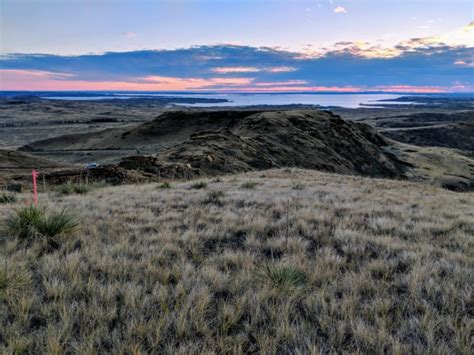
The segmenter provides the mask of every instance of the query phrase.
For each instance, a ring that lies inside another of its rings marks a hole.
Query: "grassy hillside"
[[[39,198],[49,210],[65,207],[82,221],[78,230],[59,239],[55,248],[45,248],[43,238],[25,244],[3,231],[0,244],[0,352],[57,353],[212,353],[216,352],[309,353],[470,353],[472,349],[474,262],[474,193],[461,194],[413,183],[335,175],[303,170],[271,170],[215,179],[179,183],[124,186],[96,189],[85,195],[62,196],[55,192]],[[18,203],[0,204],[0,216],[6,216]]]
[[[22,170],[30,171],[34,168],[56,168],[61,167],[68,166],[68,164],[60,164],[53,160],[51,160],[32,155],[26,153],[13,150],[6,150],[0,149],[0,167],[2,174],[10,171],[17,172]]]

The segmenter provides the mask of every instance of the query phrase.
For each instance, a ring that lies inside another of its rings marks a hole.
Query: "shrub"
[[[12,235],[23,241],[33,241],[36,239],[44,239],[49,245],[53,246],[57,245],[56,237],[70,233],[80,224],[76,218],[65,210],[53,211],[49,212],[41,208],[33,206],[29,206],[18,209],[6,219],[5,223],[7,232]]]
[[[307,276],[303,271],[298,269],[294,267],[281,267],[270,264],[267,264],[257,272],[257,276],[260,281],[266,283],[270,284],[271,287],[281,292],[285,292],[292,291],[303,288],[307,283]]]
[[[248,182],[244,182],[241,186],[242,188],[247,189],[254,189],[256,187],[257,183],[252,181],[246,181]]]
[[[158,186],[158,188],[163,189],[169,189],[171,188],[171,184],[168,182],[163,182],[162,184]]]
[[[194,189],[205,189],[207,187],[207,183],[206,182],[200,181],[201,182],[197,182],[191,185],[191,188]]]
[[[8,194],[2,193],[4,194],[0,194],[0,202],[1,204],[12,203],[16,202],[16,196],[12,194]]]
[[[85,194],[91,190],[91,187],[88,185],[69,182],[68,182],[58,186],[57,191],[64,195],[75,194]]]
[[[226,194],[222,191],[210,191],[207,195],[206,199],[204,200],[204,204],[214,204],[220,206],[221,206],[225,203],[224,202],[222,199],[225,195]]]

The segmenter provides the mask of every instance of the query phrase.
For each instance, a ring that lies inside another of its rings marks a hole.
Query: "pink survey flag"
[[[39,174],[33,168],[32,172],[33,186],[34,200],[34,204],[36,208],[38,203],[37,188],[37,178]]]

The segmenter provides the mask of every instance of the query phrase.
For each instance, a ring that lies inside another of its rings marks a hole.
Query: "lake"
[[[228,107],[262,105],[283,105],[300,104],[307,105],[336,106],[350,108],[356,108],[364,105],[379,104],[381,100],[384,104],[409,104],[409,102],[386,102],[386,100],[391,100],[404,96],[397,94],[290,94],[286,93],[278,94],[259,93],[253,94],[224,93],[214,94],[174,94],[152,93],[104,93],[104,96],[46,96],[41,98],[47,99],[64,100],[100,100],[142,98],[155,98],[162,97],[225,99],[229,102],[215,103],[177,103],[180,105],[198,107]]]

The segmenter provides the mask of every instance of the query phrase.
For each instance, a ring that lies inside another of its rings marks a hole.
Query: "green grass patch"
[[[40,207],[29,206],[15,210],[5,221],[6,230],[7,234],[17,238],[22,241],[31,242],[37,240],[45,240],[51,246],[57,246],[58,242],[58,237],[71,234],[80,223],[76,217],[65,210],[58,210],[48,211]]]
[[[305,273],[301,270],[297,268],[289,266],[278,266],[270,264],[267,264],[257,271],[257,276],[260,281],[264,283],[269,284],[271,288],[275,289],[281,292],[289,292],[304,288],[307,283],[307,277]]]
[[[162,184],[158,185],[158,188],[161,189],[171,189],[172,187],[170,183],[168,182],[163,182]]]
[[[58,192],[64,195],[77,194],[85,194],[89,192],[92,188],[92,186],[90,185],[68,182],[58,186],[56,189]]]

